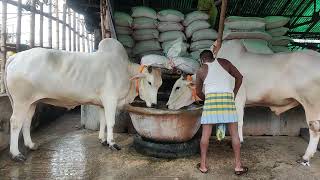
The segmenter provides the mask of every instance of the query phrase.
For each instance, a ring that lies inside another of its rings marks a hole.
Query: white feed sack
[[[266,23],[264,18],[252,17],[245,17],[235,16],[231,16],[225,19],[225,29],[229,29],[244,30],[265,30]]]
[[[115,26],[116,34],[123,35],[131,35],[133,32],[131,28],[130,27],[120,26]]]
[[[159,11],[157,14],[158,20],[164,22],[180,22],[184,20],[184,14],[183,14],[179,11],[171,9],[167,9],[165,10]]]
[[[278,46],[286,46],[293,40],[289,37],[285,36],[277,36],[279,37],[274,37],[269,41],[271,45]]]
[[[182,31],[184,30],[184,26],[177,22],[159,22],[158,27],[157,27],[160,32],[173,31]]]
[[[289,28],[283,27],[278,27],[280,28],[276,28],[268,30],[266,31],[272,36],[283,36],[288,32]]]
[[[186,39],[185,34],[183,32],[179,31],[166,31],[168,32],[164,32],[160,33],[159,40],[161,42],[163,42],[175,40],[181,38],[182,38],[184,42]]]
[[[210,25],[207,21],[203,20],[198,20],[194,21],[186,27],[185,33],[186,33],[187,38],[190,38],[193,34],[195,32],[199,30],[206,29],[207,29],[211,26]]]
[[[158,39],[159,37],[159,31],[156,29],[141,29],[139,30],[135,30],[133,34],[133,38],[138,41],[147,40],[154,39]]]
[[[176,43],[176,40],[171,40],[173,41],[167,41],[162,43],[161,46],[163,50],[164,53],[167,54],[168,54],[169,49]],[[183,43],[181,46],[183,46],[182,48],[186,47],[184,48],[188,49],[190,45],[188,43],[184,42]],[[179,39],[181,39],[180,37]],[[184,52],[183,54],[185,54]]]
[[[130,15],[134,18],[144,17],[153,19],[157,19],[157,15],[156,11],[151,8],[143,6],[136,6],[138,7],[133,7],[132,10],[132,15]]]
[[[169,59],[167,57],[159,55],[149,54],[151,55],[146,55],[141,58],[141,60],[140,64],[142,65],[158,67],[162,68],[171,69],[172,69],[170,65],[169,64]]]
[[[201,41],[196,41],[191,43],[190,48],[191,51],[194,52],[192,51],[197,51],[201,49],[206,49],[211,47],[211,45],[215,42],[212,40],[199,40]]]
[[[158,25],[158,23],[156,19],[149,18],[145,17],[141,17],[137,18],[134,18],[132,26],[133,29],[156,29]]]
[[[157,51],[161,50],[161,48],[160,43],[156,40],[148,40],[144,41],[141,41],[137,42],[134,48],[133,49],[133,54],[141,54],[145,52],[152,51]]]
[[[183,23],[184,26],[188,26],[193,22],[198,20],[202,20],[207,21],[209,19],[209,15],[203,12],[199,11],[195,11],[190,13],[189,13],[186,15],[184,20]]]
[[[259,39],[266,40],[268,41],[272,39],[272,36],[270,34],[263,31],[247,31],[249,32],[243,31],[229,30],[225,30],[223,33],[223,40],[241,39]]]
[[[170,44],[168,45],[171,45],[167,52],[166,53],[166,54],[168,58],[172,58],[181,56],[185,56],[189,54],[187,53],[188,45],[188,44],[183,41],[182,38],[180,38],[174,41]]]
[[[132,17],[128,14],[123,12],[115,12],[114,15],[114,19],[115,25],[120,26],[127,27],[131,27],[133,21]]]
[[[213,29],[203,29],[198,31],[197,31],[193,33],[191,41],[192,39],[192,41],[207,40],[213,40],[217,39],[218,33]]]
[[[259,54],[273,54],[273,52],[268,45],[268,42],[264,40],[256,39],[244,39],[242,40],[241,40],[247,51],[252,53]]]
[[[281,27],[286,25],[290,20],[290,18],[281,16],[268,16],[264,18],[266,23],[266,29],[272,29]]]
[[[124,47],[128,47],[130,48],[134,47],[135,43],[131,36],[127,35],[118,35],[117,37],[119,42],[121,42]]]
[[[176,57],[172,59],[173,63],[176,66],[174,67],[188,74],[195,74],[200,67],[200,65],[198,61],[191,59],[193,58],[183,57]]]

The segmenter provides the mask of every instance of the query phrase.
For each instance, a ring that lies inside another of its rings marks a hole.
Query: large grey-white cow
[[[113,140],[113,128],[115,121],[116,108],[121,108],[124,104],[131,103],[139,93],[141,100],[144,100],[149,107],[153,104],[157,104],[157,92],[162,83],[161,74],[160,70],[149,67],[144,68],[138,64],[129,62],[127,54],[121,43],[114,39],[107,38],[100,42],[98,51],[94,53],[78,53],[36,48],[18,53],[13,57],[9,58],[6,65],[6,71],[5,76],[6,88],[12,103],[13,113],[10,120],[11,126],[10,152],[14,161],[22,161],[26,159],[20,152],[18,148],[18,139],[19,133],[22,129],[25,145],[32,150],[37,148],[36,144],[32,142],[30,135],[30,125],[37,103],[41,102],[70,109],[76,106],[86,104],[96,105],[100,107],[100,127],[99,138],[104,145],[108,144],[111,149],[121,149]],[[105,127],[107,124],[107,137],[105,140]]]
[[[288,110],[301,104],[305,110],[307,123],[310,128],[310,139],[308,147],[303,157],[303,164],[308,164],[310,159],[315,154],[320,135],[319,130],[320,125],[318,120],[320,120],[320,75],[319,71],[320,65],[320,54],[314,51],[309,50],[287,53],[278,53],[269,55],[255,54],[248,52],[240,40],[230,40],[224,42],[218,54],[218,57],[227,59],[235,65],[244,76],[243,84],[236,99],[236,104],[239,117],[239,131],[242,141],[242,130],[243,112],[244,106],[263,106],[268,107],[278,115]],[[189,81],[180,78],[176,83],[172,91],[168,104],[168,108],[178,108],[182,106],[188,105],[193,102],[192,93],[192,89]],[[185,94],[185,91],[189,91],[188,101],[186,96],[183,98],[176,97],[182,97],[181,93]],[[191,87],[189,88],[181,87],[183,86]]]

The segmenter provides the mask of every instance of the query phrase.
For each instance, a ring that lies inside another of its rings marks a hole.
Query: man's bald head
[[[212,51],[208,50],[205,50],[200,53],[200,58],[203,63],[210,62],[211,62],[215,59],[214,58]]]

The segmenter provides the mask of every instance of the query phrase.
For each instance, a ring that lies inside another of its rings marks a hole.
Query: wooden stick
[[[40,14],[40,47],[43,47],[43,16],[44,15]],[[41,1],[40,6],[40,12],[43,12],[43,4]]]
[[[66,50],[66,13],[67,9],[66,4],[63,4],[63,23],[64,21],[62,32],[62,50]]]
[[[218,49],[220,49],[222,44],[222,40],[224,27],[225,16],[227,7],[227,0],[222,0],[221,13],[220,12],[219,28],[218,32],[217,45]]]
[[[69,40],[69,51],[73,50],[72,49],[72,38],[71,35],[72,37],[71,30],[71,24],[72,24],[71,20],[72,22],[71,17],[71,10],[72,9],[68,8],[68,18],[69,30],[68,28],[69,38],[68,36]]]
[[[100,20],[101,32],[102,36],[101,36],[103,40],[106,36],[105,27],[105,9],[106,7],[104,5],[105,0],[100,0],[100,14],[101,22]]]
[[[0,89],[1,93],[4,93],[5,91],[3,73],[5,73],[6,55],[7,54],[6,50],[6,46],[7,30],[6,31],[7,25],[7,0],[2,0],[2,18],[1,35],[1,49],[2,53],[1,70],[1,84]]]
[[[52,48],[52,19],[53,18],[48,18],[48,40],[49,48]],[[52,17],[52,0],[49,0],[49,15]]]
[[[31,10],[32,8],[31,14],[30,29],[30,46],[32,49],[35,45],[35,18],[36,0],[32,0]]]
[[[77,23],[76,21],[77,25],[77,51],[80,52],[81,51],[80,46],[80,14],[77,14]]]
[[[56,49],[59,49],[59,39],[60,41],[59,34],[59,22],[60,21],[56,20]],[[55,8],[56,18],[59,19],[59,4],[58,2],[60,1],[56,0],[55,1]]]
[[[73,51],[76,51],[76,12],[73,12]]]
[[[87,51],[85,49],[85,31],[84,22],[83,20],[81,24],[82,28],[82,33],[81,31],[82,39],[81,37],[82,41],[82,52],[83,52]]]
[[[88,54],[90,51],[89,39],[89,35],[87,31],[86,32],[86,38],[87,50]]]
[[[18,10],[17,14],[18,12],[17,17],[17,22],[16,37],[16,51],[19,52],[20,52],[21,36],[21,19],[22,15],[21,0],[18,0],[18,6],[17,4],[18,9],[17,12]]]

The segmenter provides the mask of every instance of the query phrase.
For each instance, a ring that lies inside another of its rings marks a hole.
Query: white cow
[[[240,99],[236,100],[239,116],[241,116],[240,123],[243,121],[243,114],[244,104],[247,106],[263,106],[268,107],[278,115],[288,110],[301,104],[305,110],[307,123],[309,126],[310,139],[309,144],[301,162],[308,165],[310,158],[315,154],[320,135],[319,131],[320,125],[320,96],[320,75],[319,71],[320,65],[320,54],[314,51],[309,50],[289,53],[280,53],[268,55],[254,54],[247,51],[240,40],[230,40],[224,42],[218,54],[218,57],[227,59],[235,65],[243,75],[244,79],[244,87],[241,87],[243,92],[238,95]],[[179,93],[175,93],[176,89],[171,92],[176,94],[169,98],[169,108],[176,106],[173,104],[182,104],[177,100],[172,102],[171,98],[182,95]],[[242,124],[239,124],[239,132],[242,132]],[[181,99],[181,101],[188,102],[187,105],[191,102]],[[189,94],[189,99],[193,98]],[[181,82],[175,82],[181,85]],[[190,93],[193,90],[189,88]],[[183,82],[183,79],[178,80]]]
[[[113,128],[115,121],[115,116],[116,108],[120,108],[125,104],[132,102],[139,93],[140,98],[145,101],[148,107],[157,103],[157,92],[162,83],[161,74],[160,69],[144,68],[139,65],[129,62],[127,54],[123,46],[116,39],[105,39],[99,43],[99,50],[94,53],[75,53],[56,50],[52,50],[36,48],[18,53],[14,58],[9,58],[6,67],[6,76],[5,78],[7,91],[11,100],[13,111],[10,121],[11,125],[11,133],[10,150],[13,160],[22,161],[26,158],[19,152],[18,145],[18,139],[19,133],[22,129],[25,145],[32,150],[38,148],[32,141],[30,135],[30,125],[37,103],[41,102],[70,109],[79,105],[90,104],[100,106],[100,127],[99,138],[103,144],[108,144],[111,149],[121,149],[113,140]],[[107,139],[105,139],[105,127],[107,124]]]

